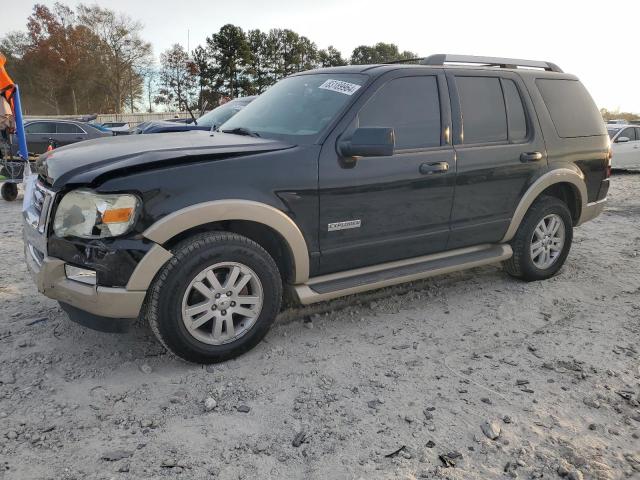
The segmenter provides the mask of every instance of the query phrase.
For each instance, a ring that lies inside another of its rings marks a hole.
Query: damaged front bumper
[[[25,193],[25,202],[23,206],[23,232],[26,263],[39,292],[50,298],[59,301],[72,320],[94,329],[105,331],[121,331],[140,316],[147,291],[156,273],[171,256],[170,252],[155,244],[147,251],[134,268],[126,285],[114,287],[101,285],[96,280],[96,272],[91,269],[92,265],[79,265],[49,254],[47,235],[51,210],[56,194],[31,178]]]
[[[53,257],[44,257],[39,265],[27,246],[25,253],[27,265],[40,293],[81,310],[101,317],[127,319],[135,319],[139,316],[147,291],[130,291],[125,288],[114,288],[92,285],[67,278],[64,261]]]

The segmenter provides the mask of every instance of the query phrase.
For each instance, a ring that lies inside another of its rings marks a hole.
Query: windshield
[[[251,100],[247,101],[242,101],[234,100],[222,105],[203,115],[197,119],[198,126],[214,127],[218,127],[228,120],[245,107]]]
[[[608,132],[610,139],[614,139],[613,138],[620,130],[620,128],[614,129],[608,128]]]
[[[367,79],[366,75],[352,74],[312,74],[295,76],[284,79],[274,85],[244,109],[220,127],[221,132],[237,129],[246,129],[263,137],[279,137],[300,143],[313,142],[315,138],[349,102]]]

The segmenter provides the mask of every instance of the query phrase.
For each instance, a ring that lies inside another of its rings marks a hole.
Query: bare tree
[[[104,48],[104,60],[108,63],[110,71],[113,77],[111,83],[112,87],[116,113],[120,113],[127,99],[133,111],[135,99],[142,95],[143,78],[140,73],[150,61],[152,52],[150,43],[146,42],[141,38],[142,24],[121,13],[117,13],[111,10],[102,8],[96,5],[91,6],[79,5],[78,9],[80,22],[92,31],[102,40]]]

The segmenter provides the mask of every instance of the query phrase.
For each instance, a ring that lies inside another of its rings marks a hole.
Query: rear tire
[[[278,268],[272,257],[258,244],[243,236],[226,232],[214,232],[197,235],[182,242],[173,249],[173,256],[156,277],[150,289],[146,315],[152,329],[159,340],[169,351],[188,361],[206,364],[220,362],[239,356],[254,347],[265,336],[280,310],[282,299],[282,282]]]
[[[555,197],[543,196],[535,200],[525,215],[511,243],[513,251],[513,256],[503,264],[508,274],[514,277],[529,281],[543,280],[551,277],[557,273],[564,263],[569,252],[572,242],[573,224],[571,214],[565,203]]]
[[[18,195],[18,186],[14,183],[4,182],[0,188],[0,192],[2,197],[5,201],[15,201]]]

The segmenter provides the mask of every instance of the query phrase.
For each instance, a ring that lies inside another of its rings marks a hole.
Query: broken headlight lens
[[[134,223],[140,202],[135,195],[127,194],[100,194],[87,190],[76,190],[68,193],[63,197],[57,208],[54,223],[54,231],[57,236],[64,237],[98,238],[113,237],[127,233]]]

